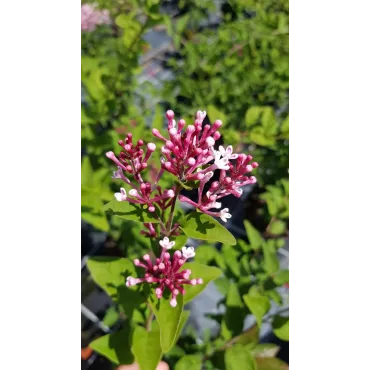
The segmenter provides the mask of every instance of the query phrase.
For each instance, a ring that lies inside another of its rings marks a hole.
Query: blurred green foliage
[[[152,141],[150,127],[162,128],[164,124],[164,110],[170,108],[188,121],[196,110],[206,110],[211,121],[221,119],[224,124],[221,130],[224,143],[234,145],[234,151],[250,153],[259,164],[256,172],[258,183],[252,194],[263,222],[257,226],[249,206],[246,211],[245,225],[247,240],[238,239],[236,246],[224,246],[220,251],[208,243],[197,248],[196,262],[222,268],[223,275],[214,281],[223,298],[218,303],[225,308],[225,315],[208,314],[218,325],[217,335],[206,332],[200,341],[192,327],[186,327],[177,344],[164,357],[176,369],[235,369],[243,362],[246,369],[266,370],[287,369],[286,365],[276,358],[279,348],[271,344],[258,344],[259,328],[262,322],[271,322],[276,337],[288,341],[289,320],[283,317],[269,317],[268,311],[272,304],[284,305],[280,287],[289,282],[289,271],[280,267],[277,251],[284,246],[289,231],[289,93],[289,65],[288,61],[289,39],[289,0],[237,0],[221,1],[218,24],[207,25],[211,12],[217,12],[217,8],[212,0],[181,0],[176,3],[178,14],[173,18],[161,10],[161,2],[154,0],[97,0],[98,8],[110,10],[112,25],[99,25],[94,32],[82,32],[81,68],[82,86],[81,135],[83,155],[82,166],[81,214],[83,219],[108,235],[107,242],[120,249],[122,256],[132,259],[150,249],[150,241],[140,234],[141,224],[112,217],[103,210],[103,205],[110,201],[120,185],[111,180],[112,166],[104,155],[107,150],[120,151],[117,141],[129,132],[133,132],[134,140]],[[174,79],[166,82],[162,90],[157,90],[148,82],[139,85],[138,78],[142,70],[139,59],[150,49],[143,37],[147,31],[157,26],[164,26],[173,41],[174,53],[164,64],[173,71]],[[105,321],[110,327],[118,320],[130,320],[131,325],[143,324],[148,314],[146,305],[134,311],[129,307],[115,306],[106,314]],[[254,315],[257,325],[243,332],[243,323],[246,315]],[[160,152],[156,150],[152,163],[158,162]],[[169,185],[172,181],[169,176],[165,180]],[[155,176],[153,170],[147,176]]]

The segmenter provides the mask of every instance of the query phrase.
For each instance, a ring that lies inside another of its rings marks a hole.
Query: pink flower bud
[[[147,149],[152,152],[156,149],[156,145],[153,143],[148,143],[147,145]]]
[[[217,141],[221,136],[220,132],[218,131],[216,131],[213,135],[214,140]]]
[[[130,189],[129,194],[129,195],[133,197],[137,197],[138,195],[138,191],[135,189]]]
[[[113,152],[111,151],[110,151],[106,153],[106,158],[107,156],[110,160],[111,159],[115,158],[115,156]]]
[[[177,129],[175,128],[171,128],[169,131],[170,135],[174,136],[175,135],[177,134]]]
[[[196,162],[196,161],[193,157],[189,157],[191,158],[188,158],[187,163],[188,165],[193,166]]]
[[[172,121],[175,115],[173,111],[172,110],[168,110],[166,113],[166,116],[168,120]]]
[[[222,122],[221,120],[216,120],[214,123],[213,127],[216,129],[218,129],[220,126],[221,128]]]
[[[206,140],[206,143],[208,148],[214,146],[215,142],[215,141],[212,137],[208,137]]]

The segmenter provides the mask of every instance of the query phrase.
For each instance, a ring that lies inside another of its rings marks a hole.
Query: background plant
[[[142,138],[149,143],[152,126],[160,130],[164,127],[163,112],[170,106],[176,107],[176,112],[188,121],[195,109],[206,109],[211,123],[220,118],[223,122],[223,138],[225,143],[233,144],[237,151],[250,153],[260,165],[256,170],[257,183],[244,204],[246,237],[237,240],[236,246],[226,248],[218,243],[216,250],[211,240],[197,249],[196,262],[222,268],[224,275],[214,281],[223,296],[219,306],[233,312],[235,306],[244,314],[235,315],[235,328],[240,328],[242,321],[253,313],[244,299],[244,295],[258,293],[272,304],[283,304],[284,297],[277,297],[288,278],[288,272],[280,269],[272,272],[278,265],[277,251],[282,247],[288,235],[289,225],[288,141],[289,137],[288,96],[288,1],[221,1],[218,20],[214,23],[210,14],[218,9],[212,1],[195,1],[177,2],[175,16],[166,13],[166,2],[150,1],[108,1],[100,0],[96,8],[109,10],[111,23],[98,25],[93,32],[82,32],[82,176],[82,218],[96,228],[107,233],[106,245],[119,250],[119,255],[131,259],[144,254],[152,244],[140,233],[141,225],[135,221],[122,219],[104,211],[103,207],[117,190],[112,183],[104,154],[108,150],[118,151],[117,141],[131,131],[135,140]],[[244,329],[234,329],[232,338],[227,336],[227,324],[215,316],[213,320],[220,325],[219,333],[206,333],[203,339],[189,327],[185,328],[177,344],[165,356],[166,361],[180,369],[193,361],[199,369],[199,358],[203,367],[232,369],[233,364],[225,360],[225,351],[238,343],[232,339],[242,334]],[[162,26],[172,38],[175,51],[162,64],[174,72],[174,79],[166,84],[161,92],[148,83],[140,84],[138,78],[141,72],[140,57],[150,49],[144,38],[146,31],[157,26]],[[137,322],[145,325],[146,312],[143,305],[140,315],[137,310],[128,311],[112,292],[105,291],[114,296],[115,303],[106,314],[106,319],[115,330]],[[239,352],[241,357],[247,348],[248,354],[255,357],[249,347],[256,346],[258,334],[254,328],[254,339]],[[235,285],[240,299],[231,300],[225,289]],[[262,241],[259,247],[248,249],[257,234]],[[266,360],[265,368],[279,368],[275,360]],[[166,187],[171,186],[173,179],[169,176],[163,179]],[[185,354],[191,356],[183,366],[179,360]],[[264,313],[262,320],[273,322],[274,318]],[[239,266],[228,267],[235,259],[239,262]],[[266,353],[276,355],[276,348]],[[179,245],[186,239],[182,236],[178,241]],[[261,304],[267,306],[263,298]]]

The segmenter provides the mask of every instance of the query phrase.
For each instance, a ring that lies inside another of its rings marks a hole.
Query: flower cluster
[[[258,162],[251,162],[253,156],[233,153],[232,145],[225,148],[219,145],[219,150],[214,150],[214,144],[221,136],[218,130],[222,124],[221,120],[216,120],[213,125],[202,125],[206,112],[198,111],[194,125],[188,125],[185,130],[185,121],[180,119],[176,127],[173,111],[169,110],[166,114],[168,122],[168,130],[169,138],[165,138],[157,129],[153,129],[152,134],[166,143],[161,149],[163,155],[162,168],[178,177],[180,181],[199,180],[198,201],[195,202],[183,195],[178,196],[180,201],[189,203],[204,213],[221,218],[225,223],[231,216],[227,207],[218,212],[210,211],[210,209],[220,209],[222,205],[217,200],[231,194],[237,197],[241,196],[243,186],[255,183],[257,179],[253,176],[247,176],[252,170],[258,166]],[[206,183],[211,180],[216,169],[220,170],[220,176],[218,181],[213,181],[209,190],[204,196],[203,191]]]
[[[109,24],[111,23],[108,10],[101,10],[103,11],[96,10],[96,5],[92,4],[83,4],[81,7],[81,30],[84,31],[91,32],[95,30],[97,25],[105,24]]]
[[[116,200],[121,201],[126,201],[137,204],[145,205],[149,212],[155,212],[155,203],[163,210],[170,205],[168,201],[172,199],[175,195],[173,188],[164,190],[159,186],[154,186],[150,183],[144,181],[141,175],[142,171],[148,167],[147,162],[156,147],[154,143],[148,143],[146,147],[146,152],[141,148],[145,144],[141,139],[134,145],[132,141],[132,133],[129,133],[123,142],[121,139],[118,143],[123,149],[120,154],[118,159],[112,151],[106,153],[106,156],[114,162],[117,166],[117,170],[113,174],[113,179],[120,179],[132,187],[127,194],[125,189],[121,188],[119,193],[115,193]],[[136,183],[128,179],[122,171],[132,174]]]
[[[130,287],[140,283],[146,282],[150,284],[156,284],[155,293],[158,299],[162,298],[164,290],[167,288],[170,292],[171,296],[170,305],[174,308],[177,304],[176,296],[180,293],[184,296],[185,290],[183,286],[187,284],[193,285],[202,284],[203,280],[201,278],[197,278],[190,279],[191,271],[188,269],[180,270],[188,258],[191,258],[195,256],[194,247],[182,247],[182,251],[177,250],[172,257],[168,251],[175,245],[174,241],[171,242],[166,236],[163,240],[159,241],[162,251],[161,255],[153,261],[149,255],[150,254],[145,254],[142,261],[135,259],[134,264],[145,269],[145,273],[143,278],[135,278],[131,276],[127,277],[126,282],[126,286]]]
[[[178,177],[180,181],[198,180],[202,180],[207,172],[217,168],[224,169],[228,169],[227,162],[227,158],[215,158],[213,151],[213,147],[215,143],[221,136],[218,129],[223,123],[218,119],[212,126],[208,125],[202,126],[203,121],[206,116],[206,112],[198,111],[196,117],[197,117],[193,125],[189,125],[183,130],[186,124],[185,120],[180,119],[176,127],[176,122],[174,119],[174,112],[170,110],[165,113],[168,121],[168,129],[169,139],[165,138],[156,128],[152,130],[153,135],[166,143],[161,149],[163,155],[162,164],[162,168]],[[200,168],[213,160],[216,161],[206,171]]]

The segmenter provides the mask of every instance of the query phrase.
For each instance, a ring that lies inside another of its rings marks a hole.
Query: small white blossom
[[[185,259],[191,258],[195,256],[194,248],[192,247],[188,247],[188,249],[186,246],[182,247],[182,251],[183,257],[187,258]]]
[[[222,155],[220,151],[214,150],[212,147],[212,151],[214,156],[214,162],[218,169],[227,170],[229,169],[228,162],[228,158],[226,157],[222,157]]]
[[[220,152],[222,157],[224,158],[231,159],[236,159],[238,156],[238,154],[232,154],[233,150],[233,148],[230,144],[226,149],[222,146],[219,146],[219,152]]]
[[[231,218],[233,216],[229,213],[229,209],[228,208],[224,208],[220,213],[220,217],[222,221],[227,222],[227,219]]]
[[[159,241],[159,243],[162,247],[163,248],[167,249],[168,250],[172,248],[175,244],[175,242],[174,241],[170,242],[168,237],[164,237],[164,239]]]
[[[118,179],[122,178],[123,172],[122,173],[122,168],[118,167],[117,166],[117,171],[114,171],[113,174],[112,179]]]
[[[120,192],[119,193],[115,193],[114,195],[117,201],[123,201],[127,199],[127,197],[126,192],[124,188],[120,188]]]

